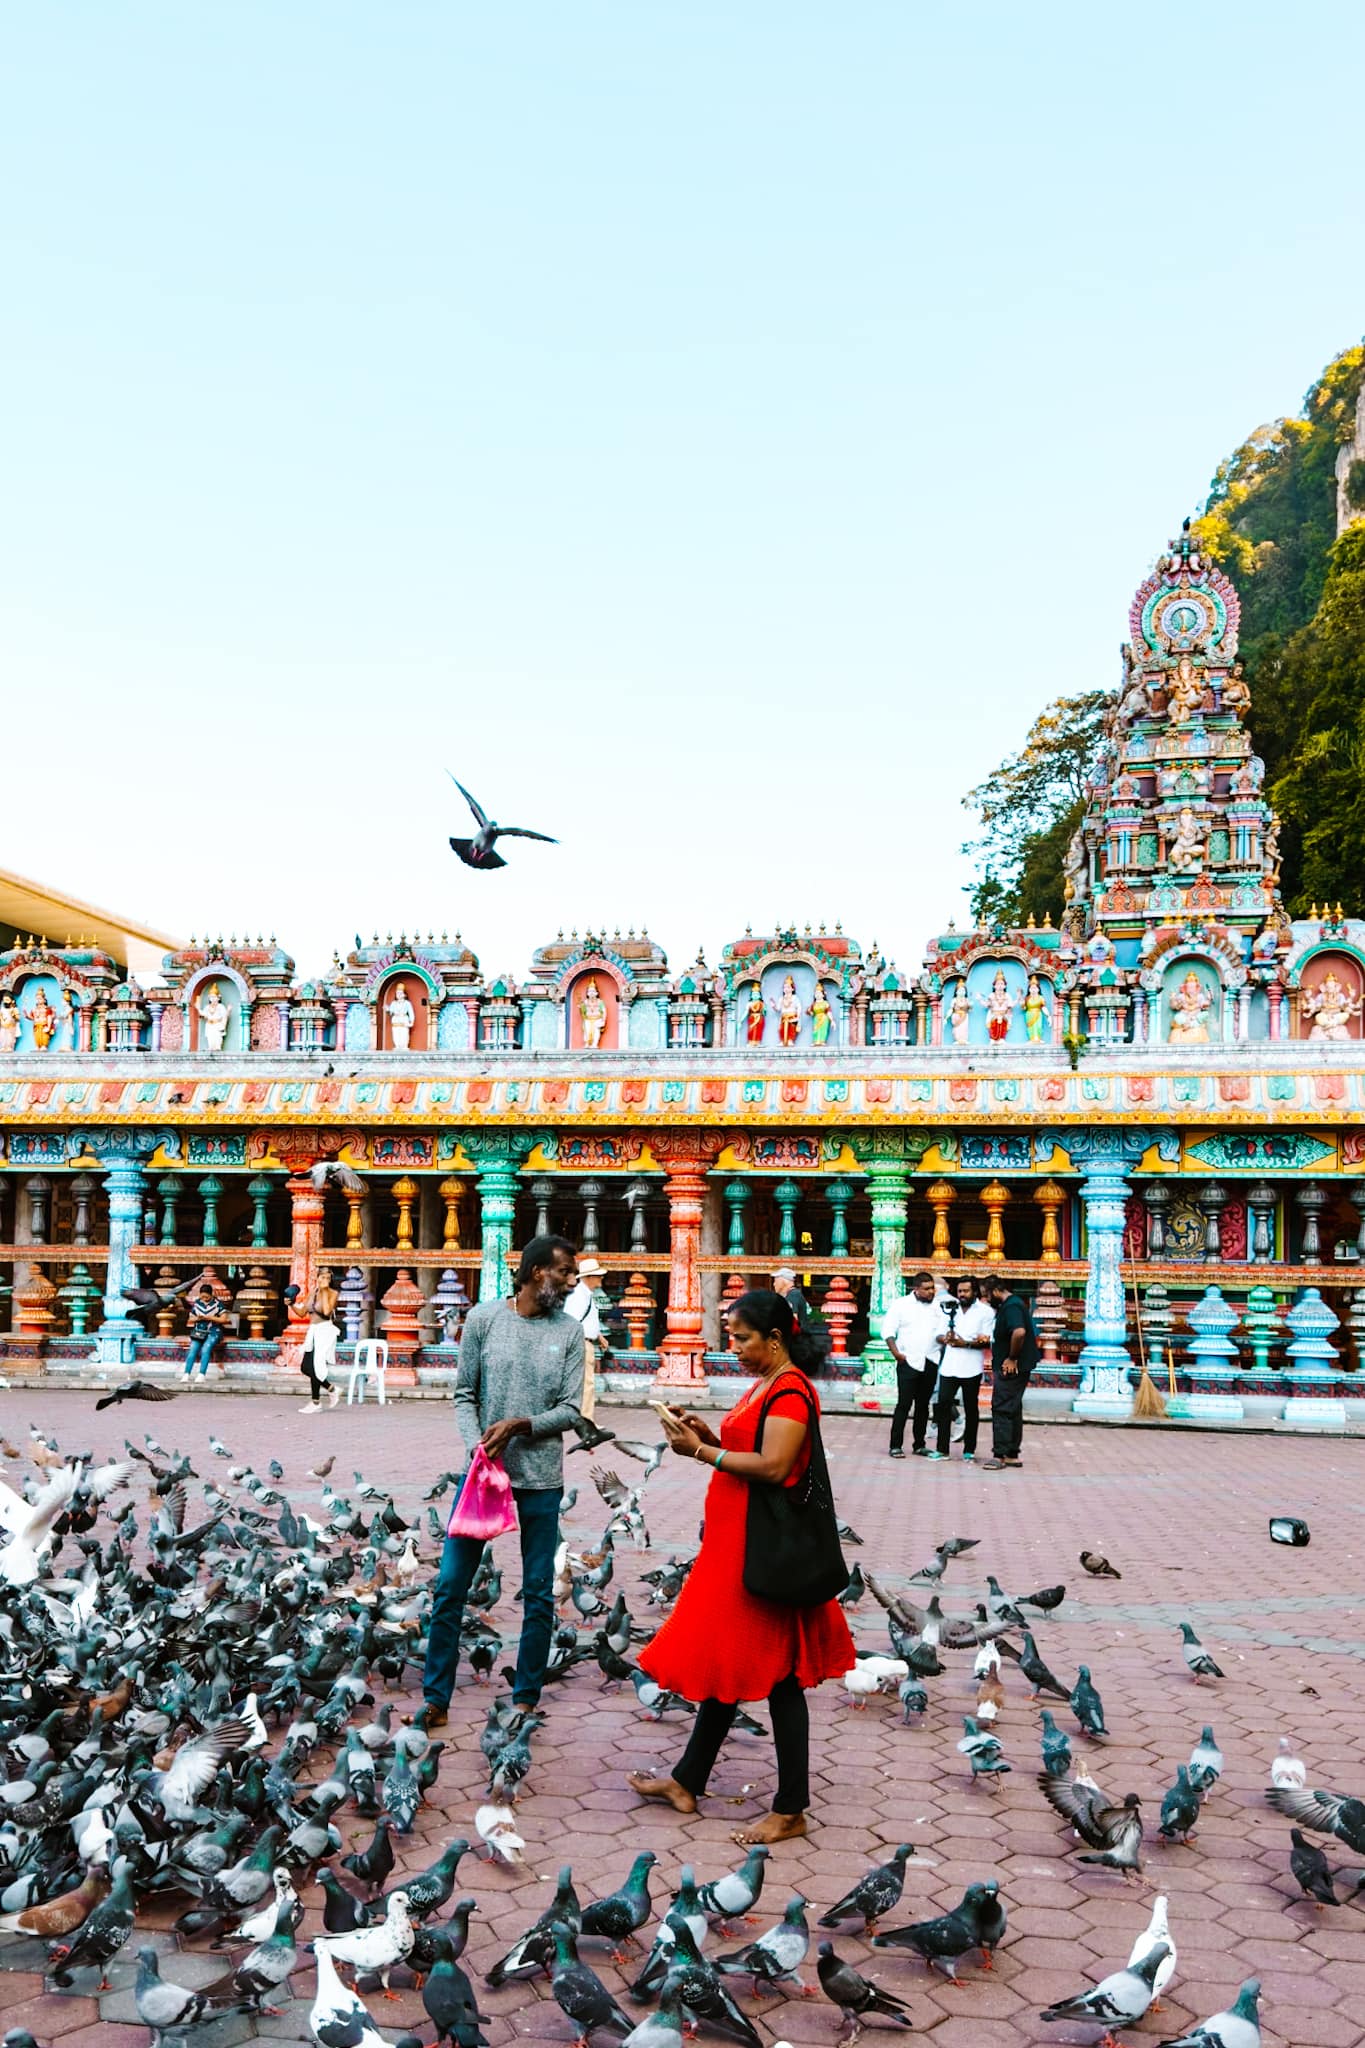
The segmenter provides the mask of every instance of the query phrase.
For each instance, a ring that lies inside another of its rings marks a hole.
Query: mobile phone
[[[681,1415],[666,1403],[656,1399],[650,1399],[647,1404],[661,1415],[672,1421],[681,1421]]]

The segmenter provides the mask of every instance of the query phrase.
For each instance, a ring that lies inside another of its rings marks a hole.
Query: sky
[[[274,932],[309,974],[361,935],[461,929],[489,972],[525,973],[533,946],[575,928],[649,927],[677,970],[743,932],[825,920],[913,968],[929,935],[965,913],[964,792],[1014,746],[1051,695],[1113,684],[1131,594],[1227,454],[1261,422],[1294,410],[1326,361],[1365,331],[1358,112],[1365,14],[1347,4],[917,5],[910,0],[617,2],[73,1],[8,10],[0,72],[0,353],[7,393],[0,514],[0,635],[7,758],[0,863],[176,934]],[[446,847],[465,822],[449,769],[500,819],[557,834],[558,846],[513,845],[504,873],[470,874]]]

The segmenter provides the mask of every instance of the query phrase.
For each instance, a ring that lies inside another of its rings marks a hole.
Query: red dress
[[[793,1671],[804,1690],[841,1675],[852,1667],[857,1653],[838,1600],[805,1609],[784,1606],[752,1596],[742,1585],[749,1483],[722,1468],[714,1471],[707,1491],[701,1548],[673,1610],[638,1658],[640,1666],[661,1684],[697,1702],[710,1698],[729,1703],[762,1700]],[[818,1398],[805,1376],[794,1366],[745,1396],[720,1424],[720,1441],[725,1450],[753,1452],[760,1412],[767,1399],[770,1413],[807,1421],[806,1393],[819,1413]],[[794,1485],[803,1477],[810,1454],[806,1443],[786,1484]]]

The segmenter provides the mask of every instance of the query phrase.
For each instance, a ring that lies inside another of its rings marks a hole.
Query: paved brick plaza
[[[949,1568],[945,1607],[967,1613],[992,1569],[1008,1590],[1026,1591],[1064,1578],[1073,1597],[1037,1631],[1043,1655],[1066,1683],[1088,1661],[1114,1734],[1104,1746],[1084,1745],[1060,1702],[1057,1715],[1107,1793],[1141,1792],[1147,1811],[1146,1875],[1168,1896],[1180,1967],[1163,2009],[1126,2038],[1159,2041],[1230,2000],[1244,1975],[1263,1978],[1265,2041],[1277,2048],[1347,2048],[1365,2040],[1365,1905],[1314,1912],[1288,1877],[1288,1825],[1265,1806],[1262,1791],[1279,1734],[1293,1736],[1315,1786],[1365,1792],[1365,1598],[1363,1454],[1354,1442],[1052,1426],[1029,1432],[1025,1472],[1004,1475],[886,1458],[884,1424],[837,1417],[827,1430],[842,1510],[866,1541],[857,1556],[898,1588],[942,1534],[979,1536],[981,1548]],[[910,2001],[914,2022],[942,2048],[993,2048],[1022,2041],[1091,2042],[1096,2028],[1041,2023],[1039,2007],[1124,1963],[1151,1901],[1116,1875],[1079,1866],[1036,1788],[1037,1718],[1017,1669],[1007,1664],[1000,1734],[1014,1769],[998,1793],[972,1786],[954,1745],[974,1696],[969,1654],[952,1656],[920,1725],[904,1729],[894,1699],[855,1713],[834,1686],[814,1698],[814,1834],[774,1851],[762,1906],[778,1912],[795,1887],[822,1911],[885,1845],[917,1845],[897,1923],[946,1909],[972,1879],[999,1876],[1011,1926],[993,1977],[970,1965],[955,1990],[899,1954],[877,1954],[872,1974]],[[558,1863],[570,1859],[584,1899],[617,1885],[638,1848],[658,1852],[661,1897],[687,1859],[706,1880],[738,1860],[728,1831],[764,1805],[773,1769],[767,1743],[736,1737],[725,1756],[704,1816],[690,1825],[638,1803],[622,1781],[625,1769],[673,1760],[685,1725],[639,1720],[630,1688],[604,1693],[592,1664],[551,1693],[521,1813],[529,1854],[525,1875],[464,1861],[456,1888],[480,1899],[465,1963],[479,1987],[490,2044],[573,2038],[544,1981],[487,1992],[481,1973],[544,1906]],[[0,1393],[0,1430],[17,1445],[39,1419],[70,1448],[109,1454],[147,1429],[221,1482],[227,1468],[206,1451],[209,1430],[259,1468],[280,1455],[296,1506],[317,1493],[304,1468],[336,1448],[335,1482],[359,1467],[411,1512],[432,1475],[455,1461],[456,1435],[444,1409],[418,1402],[301,1418],[295,1399],[235,1399],[197,1390],[171,1406],[129,1406],[94,1416],[92,1394],[38,1394]],[[42,1994],[34,1944],[0,1949],[4,2027],[29,2027],[42,2048],[141,2048],[148,2036],[132,2019],[131,1962],[120,1960],[104,1998]],[[440,1781],[403,1850],[404,1864],[422,1869],[454,1834],[469,1834],[484,1783],[477,1739],[487,1694],[470,1686],[457,1693]],[[642,1617],[636,1572],[693,1541],[704,1480],[695,1468],[670,1458],[648,1486],[651,1557],[618,1551],[617,1579]],[[1206,1719],[1212,1721],[1228,1760],[1191,1847],[1168,1847],[1155,1836],[1159,1801]],[[765,2001],[758,2026],[773,2042],[832,2042],[839,2019],[826,2001]],[[1188,1617],[1228,1674],[1220,1685],[1197,1687],[1184,1669],[1176,1621]],[[284,2016],[256,2021],[258,2034],[306,2038],[312,1973],[300,1971]],[[605,1521],[581,1452],[569,1460],[581,1491],[569,1525],[586,1542]],[[431,2027],[413,1990],[394,2003],[367,1997],[385,2035]],[[1275,1511],[1304,1515],[1314,1535],[1306,1551],[1271,1545],[1265,1524]],[[1082,1546],[1102,1550],[1123,1570],[1122,1584],[1087,1580],[1075,1561]],[[219,1956],[168,1959],[165,1974],[197,1985],[222,1971]],[[654,1438],[649,1412],[613,1411],[605,1419],[624,1434]],[[854,1625],[861,1642],[885,1647],[880,1610],[866,1602]],[[515,1636],[515,1570],[510,1568],[498,1620]],[[595,1943],[583,1952],[610,1984],[619,1975]],[[866,1967],[865,1943],[845,1932],[839,1949]],[[347,1809],[347,1846],[372,1832]],[[219,2041],[245,2039],[250,2024],[231,2021]],[[146,1923],[165,1927],[183,1901]],[[322,1924],[311,1908],[300,1940]],[[1333,1842],[1334,1865],[1353,1860]]]

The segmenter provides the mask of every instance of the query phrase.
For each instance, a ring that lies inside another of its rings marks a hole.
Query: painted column
[[[299,1288],[299,1301],[305,1300],[311,1296],[322,1247],[325,1206],[325,1193],[315,1187],[310,1175],[304,1173],[288,1177],[286,1187],[291,1199],[291,1254],[289,1283]]]
[[[778,1182],[772,1190],[779,1212],[778,1258],[783,1261],[795,1261],[797,1249],[797,1238],[795,1216],[801,1193],[800,1187],[794,1180],[787,1178]]]
[[[141,1234],[146,1162],[161,1145],[169,1157],[180,1156],[180,1135],[168,1130],[128,1128],[74,1133],[74,1141],[80,1149],[93,1153],[104,1170],[109,1209],[109,1253],[104,1296],[104,1319],[96,1335],[99,1362],[110,1365],[131,1365],[136,1355],[136,1341],[143,1333],[140,1325],[129,1317],[125,1289],[139,1284],[139,1275],[130,1255]]]
[[[1164,1162],[1179,1162],[1179,1139],[1175,1131],[1098,1126],[1089,1129],[1040,1131],[1036,1142],[1037,1156],[1045,1158],[1047,1145],[1066,1152],[1085,1176],[1080,1191],[1084,1212],[1087,1267],[1081,1388],[1073,1406],[1080,1415],[1123,1417],[1132,1410],[1123,1259],[1126,1204],[1130,1190],[1129,1176],[1145,1152],[1155,1143]]]
[[[894,1301],[905,1291],[902,1273],[910,1177],[903,1157],[873,1157],[863,1162],[868,1172],[874,1268],[872,1277],[869,1319],[869,1340],[862,1356],[864,1386],[895,1389],[895,1363],[881,1333],[882,1321]]]
[[[219,1240],[218,1208],[224,1191],[222,1179],[215,1175],[206,1175],[199,1181],[199,1191],[204,1207],[203,1242],[205,1246],[218,1246]]]
[[[584,1252],[596,1254],[600,1247],[600,1230],[598,1209],[604,1190],[601,1181],[589,1178],[580,1182],[578,1192],[583,1203],[583,1218],[581,1248]]]
[[[700,1250],[706,1175],[722,1148],[722,1136],[704,1130],[686,1128],[653,1134],[651,1150],[665,1173],[665,1191],[669,1202],[670,1260],[666,1314],[666,1333],[660,1347],[659,1383],[671,1386],[704,1384],[703,1301],[700,1274],[696,1263]]]
[[[829,1253],[831,1258],[843,1258],[849,1256],[849,1238],[847,1213],[854,1191],[851,1182],[841,1177],[837,1177],[824,1184],[824,1193],[831,1210],[831,1229]]]
[[[272,1189],[272,1183],[268,1175],[258,1174],[248,1182],[247,1192],[252,1204],[251,1244],[254,1249],[268,1246],[268,1204]]]
[[[522,1132],[478,1131],[461,1134],[462,1148],[477,1165],[481,1223],[481,1258],[479,1300],[500,1298],[508,1292],[510,1281],[508,1258],[512,1248],[516,1199],[522,1166],[542,1134]]]
[[[741,1259],[746,1255],[746,1229],[744,1212],[750,1198],[750,1188],[742,1178],[736,1178],[726,1183],[723,1193],[728,1215],[726,1246],[727,1257]]]

